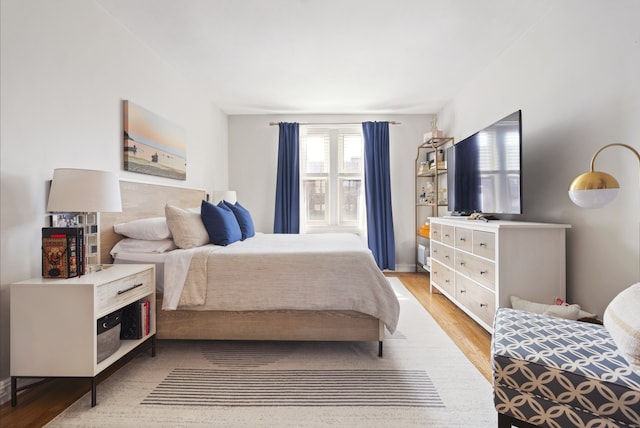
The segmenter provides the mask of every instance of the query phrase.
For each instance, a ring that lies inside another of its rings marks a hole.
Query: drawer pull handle
[[[118,295],[120,295],[128,292],[139,287],[144,285],[144,283],[138,283],[140,284],[136,284],[131,287],[127,289],[118,291],[117,294]]]
[[[450,236],[447,232],[446,234],[443,235],[448,238]]]
[[[465,266],[465,261],[460,261],[459,264],[461,266]]]
[[[480,302],[480,307],[483,308],[489,306],[487,304],[481,303]]]
[[[467,291],[463,289],[459,291],[461,292],[459,293],[463,294]]]
[[[451,257],[449,255],[445,255],[445,259],[449,259]]]
[[[487,243],[483,242],[480,242],[479,245],[481,247],[487,247]]]
[[[445,283],[450,283],[450,280],[447,279],[446,281],[445,279]]]
[[[460,237],[459,240],[463,242],[466,242],[466,238],[462,237]]]
[[[480,270],[480,275],[485,275],[489,272],[487,270]]]

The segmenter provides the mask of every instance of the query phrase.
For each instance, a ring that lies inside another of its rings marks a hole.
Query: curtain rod
[[[346,122],[342,123],[338,122],[329,122],[325,123],[315,122],[299,122],[299,125],[360,125],[361,123],[360,121],[359,123],[353,122]],[[402,123],[400,122],[392,121],[388,121],[389,124],[394,125],[399,125]],[[272,126],[278,125],[282,122],[269,122],[269,125]]]

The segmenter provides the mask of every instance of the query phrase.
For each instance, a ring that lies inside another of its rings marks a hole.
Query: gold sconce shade
[[[583,173],[574,179],[570,185],[568,191],[570,199],[577,205],[584,208],[600,208],[608,204],[614,200],[619,192],[620,186],[618,182],[614,177],[607,173],[599,171],[594,171],[594,166],[595,160],[599,153],[608,147],[619,146],[627,148],[635,154],[640,164],[640,155],[635,149],[630,146],[623,144],[614,143],[605,146],[599,149],[593,156],[591,161],[590,172]]]

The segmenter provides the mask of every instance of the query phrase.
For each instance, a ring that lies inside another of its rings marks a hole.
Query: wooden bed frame
[[[384,335],[384,323],[378,319],[355,311],[311,311],[292,310],[239,312],[235,311],[193,311],[183,310],[169,311],[157,310],[157,339],[254,340],[331,341],[378,341],[378,352],[381,357]],[[120,180],[123,212],[119,213],[100,213],[100,254],[102,263],[111,263],[110,249],[123,237],[113,231],[113,225],[137,219],[164,216],[164,208],[167,203],[185,208],[198,207],[206,196],[205,190]],[[158,294],[156,308],[162,308],[162,295]]]

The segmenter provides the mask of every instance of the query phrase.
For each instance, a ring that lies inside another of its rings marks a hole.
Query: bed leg
[[[378,355],[381,359],[383,355],[383,341],[379,341],[379,348]]]

